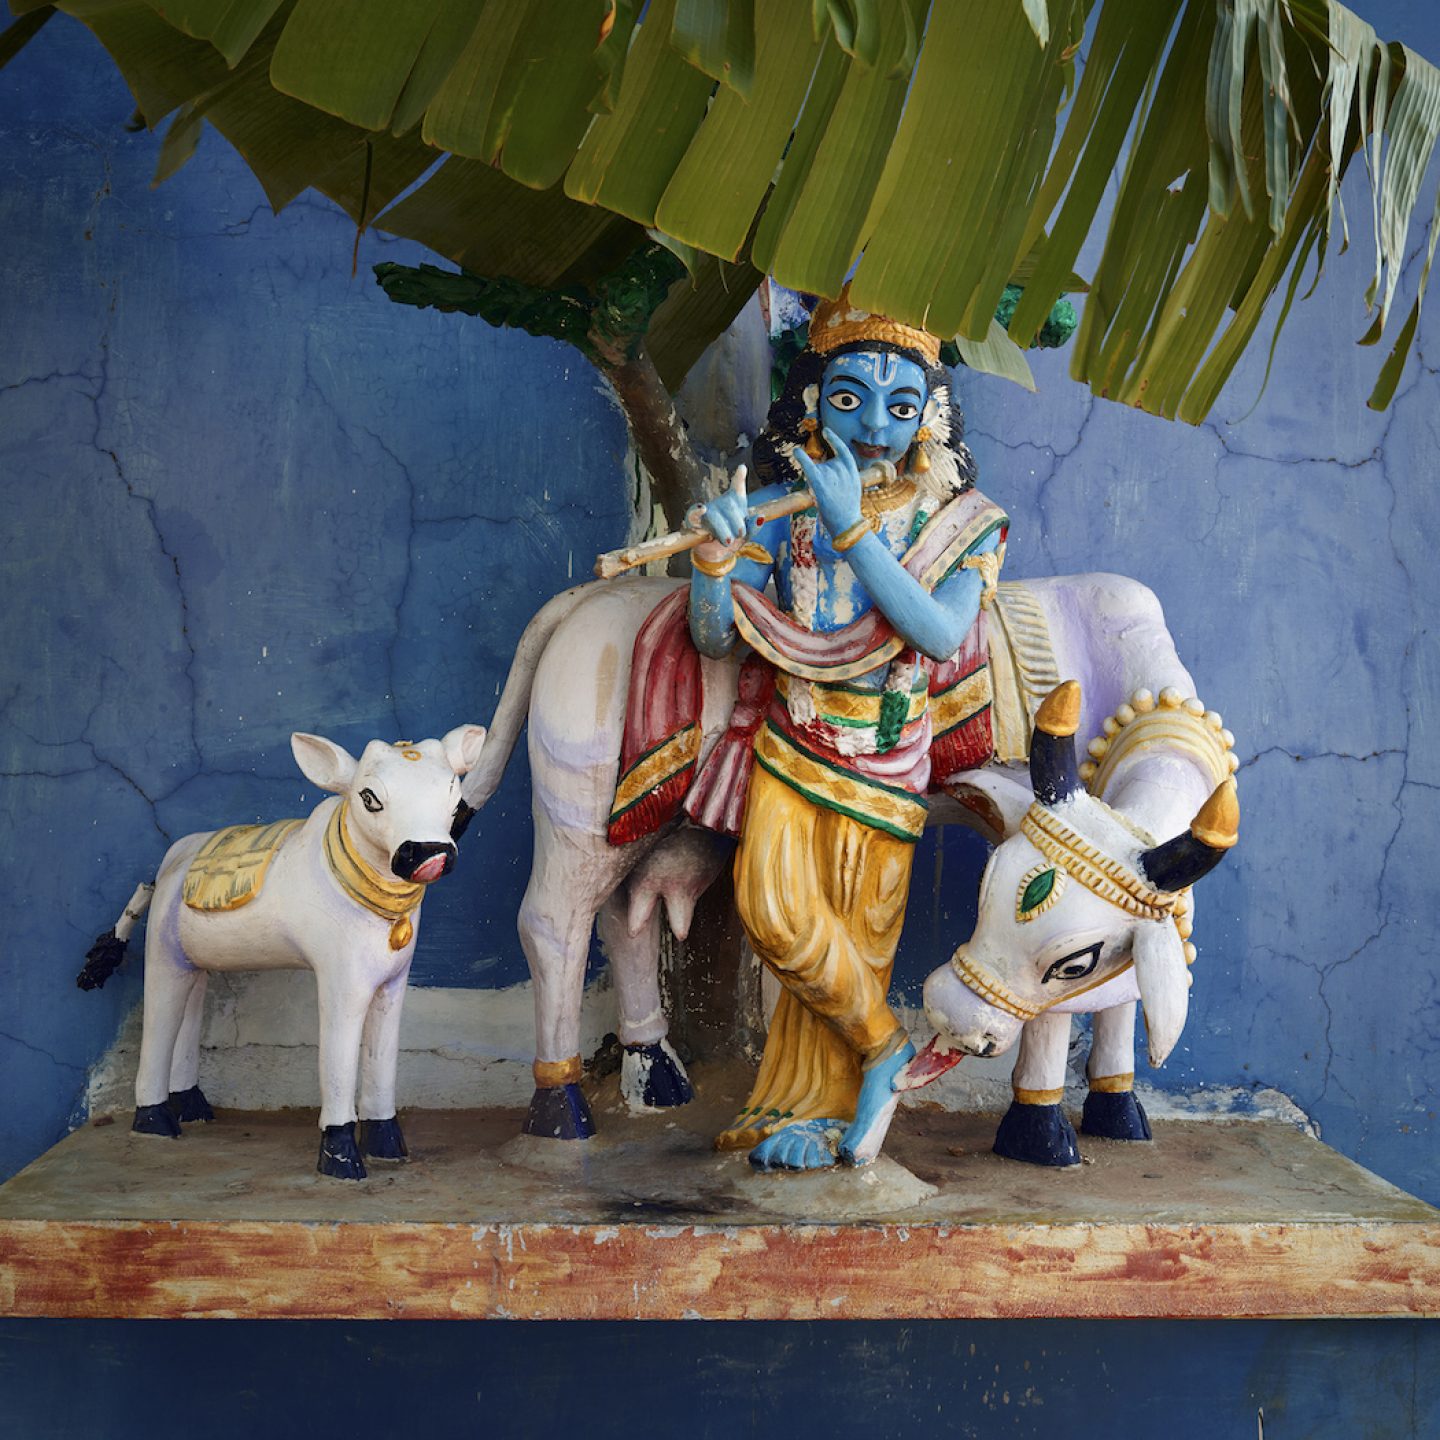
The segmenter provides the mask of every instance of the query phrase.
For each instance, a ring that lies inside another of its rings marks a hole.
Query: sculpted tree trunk
[[[496,326],[508,326],[573,344],[609,382],[622,408],[636,453],[649,476],[668,529],[680,528],[687,510],[703,498],[707,471],[690,442],[674,403],[646,347],[645,336],[655,312],[685,271],[681,262],[662,246],[651,244],[640,247],[611,273],[591,285],[543,289],[502,277],[492,278],[425,265],[413,268],[386,262],[375,267],[378,282],[392,300],[421,307],[475,315]]]

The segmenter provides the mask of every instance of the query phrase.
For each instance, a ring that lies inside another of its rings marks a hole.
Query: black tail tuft
[[[98,937],[86,955],[85,963],[76,980],[77,986],[83,990],[90,990],[101,988],[123,961],[127,951],[127,941],[118,939],[113,928]]]

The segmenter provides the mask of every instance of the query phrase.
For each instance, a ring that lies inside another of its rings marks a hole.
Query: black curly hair
[[[979,473],[973,456],[963,441],[965,416],[954,398],[951,372],[943,365],[931,365],[922,353],[887,341],[862,340],[843,345],[823,354],[807,347],[793,360],[778,398],[771,404],[764,427],[753,446],[753,468],[759,485],[796,483],[805,479],[798,465],[785,452],[786,447],[803,444],[807,436],[801,425],[807,415],[804,391],[812,385],[819,385],[828,362],[838,355],[859,352],[889,352],[919,365],[924,372],[928,393],[934,395],[943,389],[950,398],[948,405],[949,433],[944,443],[955,457],[960,483],[957,493],[972,488]]]

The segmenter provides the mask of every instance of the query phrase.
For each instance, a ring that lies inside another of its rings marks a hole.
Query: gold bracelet
[[[692,555],[692,566],[701,573],[712,578],[720,579],[729,575],[736,565],[736,554],[732,552],[726,555],[722,560],[716,561],[705,560],[697,555]]]
[[[863,537],[872,530],[872,521],[867,517],[863,517],[833,538],[832,544],[834,549],[839,553],[843,553],[854,547]]]

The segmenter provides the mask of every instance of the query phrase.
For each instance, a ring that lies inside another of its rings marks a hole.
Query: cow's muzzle
[[[1023,1023],[1020,1019],[999,1009],[978,995],[960,979],[951,964],[934,971],[926,980],[923,992],[924,1011],[929,1022],[945,1040],[946,1048],[980,1056],[997,1055],[1008,1049],[1018,1037]]]
[[[399,846],[392,859],[392,871],[403,880],[429,883],[450,872],[454,865],[457,853],[456,845],[445,842],[426,842],[406,841]]]

